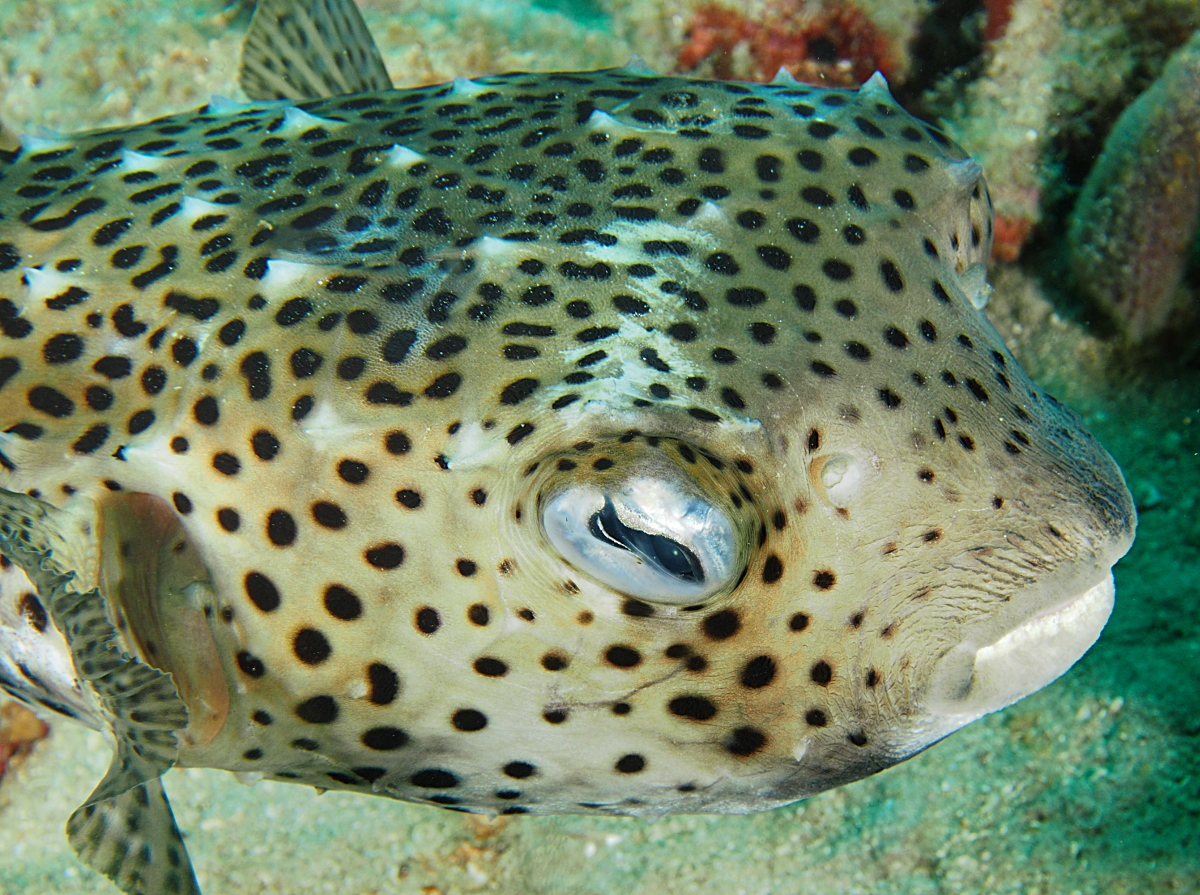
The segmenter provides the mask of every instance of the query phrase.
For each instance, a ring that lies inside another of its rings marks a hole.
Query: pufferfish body
[[[394,91],[351,2],[261,3],[248,37],[242,84],[253,100],[19,147],[0,157],[0,441],[5,489],[0,507],[0,686],[113,733],[118,752],[108,776],[68,824],[77,851],[129,893],[197,891],[158,777],[167,766],[206,766],[491,814],[747,812],[780,805],[881,770],[1056,678],[1092,644],[1112,608],[1111,567],[1132,541],[1133,507],[1117,467],[1072,414],[1028,379],[982,314],[993,216],[979,168],[948,138],[900,109],[878,77],[856,91],[698,81],[629,71],[502,75]]]

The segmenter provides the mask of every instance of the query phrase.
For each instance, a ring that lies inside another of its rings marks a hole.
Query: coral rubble
[[[1110,134],[1076,204],[1069,235],[1073,266],[1079,287],[1106,310],[1131,341],[1136,343],[1160,330],[1167,323],[1200,221],[1200,30],[1169,61],[1158,80],[1122,113]]]
[[[695,10],[688,26],[687,39],[676,60],[679,71],[694,72],[702,62],[709,61],[711,76],[723,79],[767,81],[783,68],[800,81],[827,86],[857,86],[877,70],[894,81],[903,75],[902,58],[892,40],[857,6],[847,0],[814,3],[797,0],[778,0],[761,16],[752,16],[716,3],[705,3]]]

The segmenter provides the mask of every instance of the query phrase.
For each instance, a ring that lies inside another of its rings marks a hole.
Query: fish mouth
[[[1046,686],[1064,673],[1083,656],[1098,638],[1113,609],[1115,588],[1110,568],[1099,581],[1075,591],[1074,595],[1021,621],[990,642],[982,643],[966,640],[947,652],[938,662],[931,677],[926,705],[935,726],[947,733],[983,715],[1005,707]]]

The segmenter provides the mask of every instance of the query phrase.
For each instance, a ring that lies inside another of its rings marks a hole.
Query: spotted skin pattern
[[[153,587],[125,599],[133,651],[183,680],[227,694],[209,733],[185,737],[178,762],[493,813],[754,811],[789,801],[891,766],[949,731],[931,724],[925,692],[935,663],[974,626],[1037,612],[1022,595],[1031,584],[1107,568],[1131,537],[1132,511],[1118,470],[1072,414],[1030,381],[974,304],[969,272],[988,257],[993,213],[977,168],[943,134],[904,113],[878,80],[857,91],[708,82],[616,71],[511,75],[315,101],[204,109],[0,156],[0,423],[5,485],[87,519],[99,519],[119,494],[147,495],[173,517],[209,575],[193,590],[212,664],[159,655],[133,604],[158,599]],[[696,484],[733,523],[744,575],[704,605],[677,607],[624,597],[559,558],[540,527],[543,500],[569,482],[613,484],[640,468],[671,468]],[[849,463],[862,480],[847,492],[833,472]]]

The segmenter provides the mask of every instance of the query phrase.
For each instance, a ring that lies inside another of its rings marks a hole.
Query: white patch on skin
[[[777,72],[769,84],[784,86],[795,86],[800,84],[791,73],[791,72],[781,65]]]
[[[635,53],[629,60],[623,68],[627,71],[634,74],[644,76],[656,76],[660,73],[652,69],[644,59]]]
[[[395,144],[388,153],[386,159],[388,164],[399,167],[410,167],[425,160],[425,156],[407,147],[397,144]]]
[[[207,215],[224,214],[228,215],[230,206],[224,206],[198,198],[184,195],[181,205],[181,209],[178,219],[181,223],[190,224],[196,220]]]
[[[590,132],[603,134],[611,139],[638,134],[643,134],[649,129],[622,122],[607,112],[597,109],[591,113],[585,123]]]
[[[497,263],[502,264],[520,254],[528,254],[525,246],[509,241],[490,236],[484,236],[471,246],[471,254],[476,258],[486,263]]]
[[[693,217],[682,225],[660,220],[640,222],[614,220],[606,227],[606,231],[617,238],[617,242],[610,246],[589,242],[583,246],[588,258],[616,265],[647,263],[653,265],[664,277],[682,280],[689,278],[706,277],[697,259],[697,255],[717,249],[721,242],[713,232],[716,226],[727,227],[729,218],[715,203],[706,202]],[[665,254],[654,257],[647,256],[642,246],[647,241],[682,241],[690,248],[690,254],[686,256]]]
[[[486,92],[490,89],[487,85],[483,85],[466,78],[458,77],[453,79],[452,95],[462,97],[472,98]]]
[[[23,150],[29,153],[38,153],[73,148],[75,143],[69,138],[52,132],[47,129],[36,134],[25,134],[20,136],[20,143]]]
[[[140,171],[153,171],[164,167],[170,160],[164,157],[151,155],[131,150],[122,150],[121,157],[120,169],[127,172]]]
[[[207,109],[210,114],[221,116],[228,116],[236,114],[255,105],[255,103],[249,102],[240,102],[224,95],[213,95],[207,104]]]
[[[499,429],[485,430],[479,420],[464,421],[452,441],[453,447],[445,451],[443,455],[450,469],[459,471],[499,465],[508,452],[508,447]]]
[[[82,286],[78,279],[54,270],[47,270],[31,267],[25,267],[23,272],[28,285],[27,299],[31,301],[40,301],[57,296],[72,286]]]
[[[316,404],[313,410],[305,419],[302,431],[316,453],[335,448],[341,448],[362,430],[362,425],[348,423],[338,415],[334,402],[327,399],[320,399]]]
[[[290,106],[284,110],[284,123],[276,133],[289,136],[303,133],[314,128],[320,127],[328,129],[343,127],[346,122],[316,116],[294,106]]]
[[[327,273],[327,268],[303,262],[273,259],[267,261],[267,270],[261,282],[263,293],[269,298],[274,298],[292,291],[291,285],[305,279],[315,283]]]

